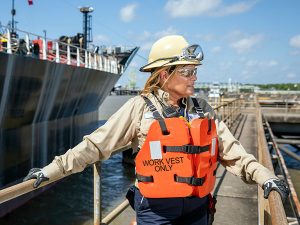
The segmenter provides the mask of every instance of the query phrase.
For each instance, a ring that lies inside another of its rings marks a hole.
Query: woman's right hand
[[[50,179],[47,176],[47,175],[42,169],[38,168],[32,168],[29,172],[27,176],[22,180],[25,181],[32,179],[36,179],[36,180],[33,185],[34,188],[37,188],[42,182],[47,181]]]

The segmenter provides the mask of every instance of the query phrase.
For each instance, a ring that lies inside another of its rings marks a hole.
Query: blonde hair
[[[171,69],[167,67],[162,67],[153,71],[150,76],[147,80],[144,87],[141,92],[141,94],[145,94],[146,95],[152,93],[157,94],[158,90],[158,89],[162,88],[172,75],[174,74],[175,70],[175,69],[173,70],[167,79],[162,86],[161,88],[160,83],[161,80],[160,77],[160,73],[165,70],[169,71],[167,70]]]
[[[142,88],[141,94],[149,94],[153,92],[156,94],[157,94],[157,92],[160,87],[159,82],[160,84],[160,74],[163,70],[167,69],[163,67],[164,68],[155,69],[157,70],[153,71],[147,80],[145,84],[143,90]]]

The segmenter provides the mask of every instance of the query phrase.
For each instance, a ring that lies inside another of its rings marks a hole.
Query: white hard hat
[[[196,65],[200,65],[203,58],[203,53],[201,47],[198,45],[191,45],[187,42],[183,36],[177,35],[169,35],[171,36],[166,36],[160,39],[154,43],[150,51],[148,59],[148,64],[140,68],[140,72],[149,72],[156,68],[164,66],[179,65],[189,64]]]

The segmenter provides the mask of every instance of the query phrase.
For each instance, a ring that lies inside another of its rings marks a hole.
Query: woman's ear
[[[165,70],[164,70],[160,72],[160,80],[164,82],[167,78],[168,80],[168,75],[169,75],[167,71]]]

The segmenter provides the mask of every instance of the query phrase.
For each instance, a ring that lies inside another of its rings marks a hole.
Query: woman
[[[218,120],[211,106],[204,100],[198,101],[191,97],[194,93],[194,85],[197,78],[197,70],[196,66],[200,65],[203,58],[202,49],[197,45],[189,45],[182,36],[174,35],[164,37],[154,43],[150,52],[148,64],[141,68],[141,72],[151,72],[141,95],[131,99],[112,116],[106,123],[91,134],[84,137],[83,141],[63,155],[55,157],[52,163],[41,169],[32,169],[24,180],[36,178],[34,185],[36,187],[45,180],[60,178],[83,170],[87,166],[97,161],[107,159],[114,150],[130,143],[137,154],[136,159],[136,166],[137,182],[134,191],[134,201],[133,206],[136,212],[138,224],[193,224],[206,225],[208,220],[207,211],[209,198],[208,197],[214,186],[217,160],[228,170],[248,183],[256,182],[264,189],[266,199],[271,190],[277,190],[284,199],[289,193],[288,186],[271,172],[257,162],[253,155],[247,154],[243,147],[233,136],[223,122]]]

